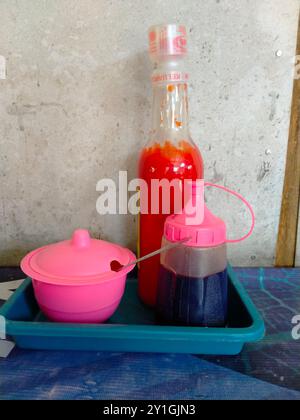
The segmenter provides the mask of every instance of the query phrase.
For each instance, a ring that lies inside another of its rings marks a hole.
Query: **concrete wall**
[[[245,243],[230,249],[232,263],[240,265],[272,265],[277,232],[287,141],[292,84],[292,58],[295,48],[299,2],[295,0],[189,0],[184,2],[177,0],[112,0],[33,0],[21,1],[1,0],[0,53],[7,59],[7,78],[0,83],[0,265],[16,264],[24,253],[40,245],[68,237],[76,226],[90,228],[95,235],[135,248],[136,221],[134,216],[114,216],[100,217],[95,210],[97,180],[103,177],[116,177],[119,170],[128,170],[131,177],[135,175],[138,151],[147,140],[150,127],[151,104],[150,65],[147,55],[147,29],[152,24],[168,21],[184,22],[190,30],[190,102],[192,135],[204,154],[206,165],[206,178],[238,189],[253,203],[257,216],[257,226],[254,236]],[[246,213],[236,201],[220,195],[215,195],[211,207],[226,219],[233,235],[237,235],[247,228]]]

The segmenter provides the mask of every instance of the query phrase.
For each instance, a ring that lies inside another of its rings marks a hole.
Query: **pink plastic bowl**
[[[91,323],[99,323],[104,322],[111,317],[118,307],[124,293],[126,279],[126,275],[116,273],[116,276],[107,281],[101,281],[97,284],[90,285],[68,286],[55,285],[32,279],[36,299],[42,311],[47,317],[50,320],[58,322]]]
[[[124,292],[127,273],[133,269],[133,265],[119,272],[111,271],[110,262],[117,261],[123,266],[136,259],[135,255],[129,250],[118,245],[103,241],[90,238],[88,231],[84,230],[78,230],[73,233],[72,239],[43,247],[29,253],[21,262],[21,268],[32,280],[36,299],[42,311],[49,320],[60,322],[89,323],[99,323],[104,322],[111,317],[116,310],[122,298]]]

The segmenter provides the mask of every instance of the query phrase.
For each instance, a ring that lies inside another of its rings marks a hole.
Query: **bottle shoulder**
[[[172,146],[179,149],[185,148],[189,146],[194,148],[198,148],[195,142],[192,138],[189,132],[174,132],[171,130],[161,133],[153,130],[148,141],[143,146],[142,150],[147,148],[158,147],[163,148],[167,146]],[[199,152],[200,154],[200,149]]]

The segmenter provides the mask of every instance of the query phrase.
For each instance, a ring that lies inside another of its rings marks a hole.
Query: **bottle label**
[[[171,82],[184,83],[188,82],[189,78],[189,74],[185,72],[181,72],[173,71],[174,72],[155,73],[152,77],[152,83],[155,84],[163,83],[167,82],[167,83]]]

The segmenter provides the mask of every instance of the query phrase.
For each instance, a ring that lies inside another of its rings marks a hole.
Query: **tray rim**
[[[201,343],[212,341],[218,343],[226,342],[237,343],[246,343],[260,341],[265,336],[265,324],[263,319],[251,299],[248,293],[237,277],[232,267],[228,265],[228,272],[230,280],[240,296],[252,320],[252,325],[248,327],[238,328],[213,328],[178,326],[169,326],[138,324],[85,324],[40,322],[26,321],[17,321],[6,318],[7,313],[18,297],[31,283],[31,279],[28,276],[24,281],[8,300],[0,309],[0,314],[5,318],[7,335],[13,336],[26,336],[27,334],[33,337],[56,337],[59,335],[65,338],[74,338],[83,337],[88,338],[119,339],[136,339],[138,334],[139,339],[148,340],[153,340],[153,335],[158,335],[166,341],[170,341],[175,339],[184,341],[187,337]],[[226,331],[226,337],[223,335]]]

